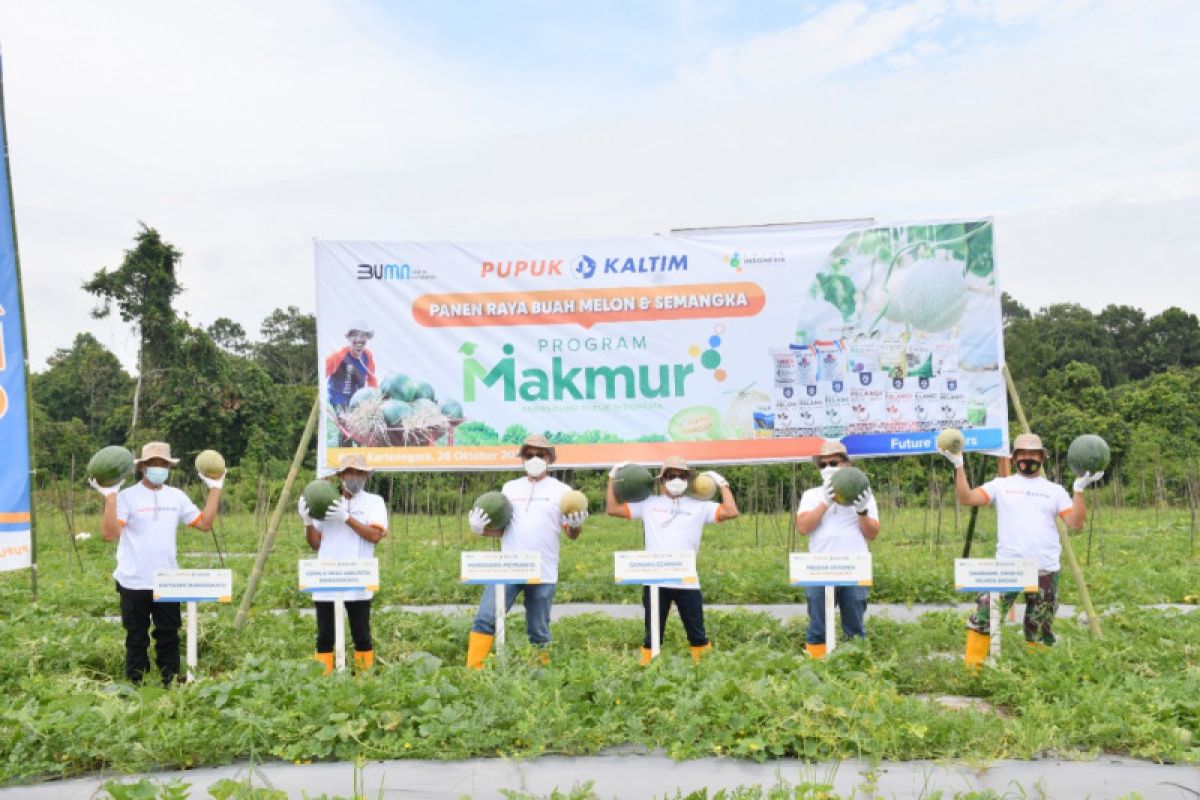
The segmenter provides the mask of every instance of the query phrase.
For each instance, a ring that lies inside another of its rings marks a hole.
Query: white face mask
[[[346,477],[341,480],[342,486],[346,492],[353,496],[360,492],[365,487],[366,479],[363,477]]]
[[[148,467],[145,471],[145,477],[151,484],[158,485],[164,484],[168,477],[169,473],[168,468],[159,466]]]
[[[529,477],[538,477],[544,474],[547,468],[547,461],[539,457],[532,457],[524,461],[524,470]]]
[[[832,477],[840,468],[840,466],[826,466],[819,471],[824,482],[828,482]]]
[[[664,485],[669,495],[675,497],[682,495],[687,488],[688,484],[687,480],[680,478],[674,478],[665,482]]]

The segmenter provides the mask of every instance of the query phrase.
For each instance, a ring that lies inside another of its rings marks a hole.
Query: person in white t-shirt
[[[971,506],[995,505],[997,510],[997,558],[1037,560],[1039,591],[1026,593],[1026,610],[1023,627],[1028,648],[1054,644],[1053,623],[1057,609],[1057,589],[1060,567],[1061,543],[1055,520],[1060,517],[1071,530],[1079,530],[1086,520],[1085,489],[1103,477],[1103,472],[1085,474],[1074,481],[1072,498],[1062,487],[1040,475],[1048,454],[1037,434],[1027,433],[1015,437],[1011,456],[1018,473],[1005,477],[998,477],[977,488],[970,488],[964,471],[962,454],[942,453],[955,467],[956,496],[960,504]],[[969,619],[964,660],[968,666],[977,667],[986,659],[990,645],[990,618],[987,593],[978,595],[976,611]],[[1003,596],[1003,614],[1015,600],[1018,592]]]
[[[706,524],[726,521],[738,516],[738,509],[727,480],[715,472],[704,472],[720,489],[721,503],[696,499],[685,494],[695,473],[683,458],[672,456],[664,460],[658,477],[661,493],[640,502],[620,503],[615,496],[614,483],[618,471],[629,462],[618,463],[610,470],[606,496],[606,511],[609,516],[641,520],[643,524],[645,551],[652,552],[699,551],[703,528]],[[676,605],[688,639],[693,660],[697,662],[712,646],[705,632],[701,586],[698,580],[694,583],[667,583],[659,585],[659,617],[657,621],[660,642],[672,604]],[[643,586],[644,636],[639,663],[644,666],[651,662],[651,627],[650,586]]]
[[[563,515],[560,509],[561,497],[572,488],[549,475],[548,468],[556,459],[556,451],[545,436],[531,433],[524,441],[518,453],[526,476],[506,482],[501,490],[512,504],[512,517],[503,529],[493,528],[491,518],[481,509],[472,509],[468,516],[469,528],[477,535],[500,538],[502,552],[535,551],[541,555],[541,577],[539,583],[507,584],[505,592],[505,613],[510,609],[519,593],[524,593],[527,633],[530,643],[540,649],[539,656],[543,664],[549,663],[550,615],[557,582],[560,536],[564,531],[570,540],[578,539],[588,514],[586,510]],[[469,668],[481,669],[494,641],[495,629],[495,590],[485,586],[480,605],[469,635],[466,663]]]
[[[371,471],[362,455],[352,454],[340,456],[337,475],[341,486],[341,497],[328,508],[323,520],[313,520],[302,496],[298,502],[298,512],[305,526],[306,541],[321,560],[353,560],[374,558],[375,545],[388,534],[388,509],[382,497],[366,491],[365,487]],[[344,602],[354,648],[353,660],[356,671],[368,671],[374,665],[374,654],[370,626],[372,592],[364,590],[338,592]],[[335,623],[335,601],[328,594],[313,594],[317,621],[316,660],[323,665],[325,675],[334,670]]]
[[[104,497],[102,529],[105,541],[118,541],[117,565],[113,575],[120,601],[122,624],[125,630],[125,676],[134,683],[139,684],[150,667],[148,648],[152,621],[157,664],[164,686],[169,686],[180,674],[179,630],[181,623],[180,603],[174,602],[155,602],[153,596],[155,572],[178,569],[175,541],[180,524],[209,532],[216,517],[224,475],[216,479],[199,476],[209,489],[203,510],[199,509],[183,491],[166,485],[170,467],[179,462],[171,457],[168,443],[152,442],[144,446],[135,466],[143,475],[139,482],[123,490],[120,484],[103,488],[93,479],[89,484]]]
[[[798,532],[810,536],[809,553],[852,553],[869,551],[868,543],[875,540],[881,530],[877,504],[870,489],[866,490],[847,507],[834,502],[831,482],[836,471],[852,463],[842,442],[826,440],[813,460],[822,477],[822,485],[808,489],[802,495],[796,517]],[[868,589],[864,586],[838,586],[834,588],[835,606],[840,610],[843,634],[846,639],[866,637],[865,618],[868,602]],[[826,654],[826,625],[834,622],[826,619],[824,587],[806,587],[806,596],[809,620],[805,648],[810,657],[821,658]]]

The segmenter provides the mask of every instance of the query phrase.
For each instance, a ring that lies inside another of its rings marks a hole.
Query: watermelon
[[[348,406],[352,411],[364,402],[379,399],[380,393],[376,388],[370,387],[363,387],[354,393],[350,400]]]
[[[389,399],[381,403],[380,410],[387,425],[393,427],[400,424],[402,419],[412,413],[412,405],[401,400]]]
[[[502,493],[498,491],[489,491],[478,497],[473,504],[473,508],[478,508],[484,511],[489,517],[488,530],[497,530],[505,528],[511,519],[512,511],[512,505],[508,498]]]
[[[399,373],[392,373],[381,382],[379,387],[383,395],[389,399],[393,399],[404,400],[403,394],[405,394],[405,385],[411,384],[411,380],[406,375]]]
[[[949,428],[941,431],[938,435],[936,441],[937,448],[942,451],[957,454],[962,452],[965,444],[965,438],[961,430],[953,428]]]
[[[463,409],[461,404],[457,400],[443,400],[440,409],[442,414],[451,419],[463,419]]]
[[[835,502],[844,506],[849,506],[865,491],[870,488],[869,479],[861,470],[851,466],[846,466],[838,469],[834,474],[831,481]]]
[[[110,487],[121,482],[134,472],[134,458],[132,452],[121,446],[114,445],[102,448],[89,461],[87,467],[87,474],[103,487]]]
[[[415,398],[424,399],[432,401],[436,400],[436,395],[432,386],[428,383],[422,382],[415,388]]]
[[[339,499],[340,493],[328,480],[318,479],[310,482],[303,491],[303,497],[311,517],[315,520],[323,520],[330,506]]]
[[[216,450],[205,450],[198,454],[195,460],[195,467],[198,473],[211,479],[217,479],[223,476],[226,469],[226,465],[222,456]]]
[[[649,470],[639,464],[626,464],[618,472],[614,481],[614,493],[618,501],[622,503],[639,502],[643,501],[653,493],[655,485],[655,481]]]
[[[583,492],[576,490],[572,490],[563,494],[560,500],[560,510],[564,515],[588,510],[589,501],[587,497]]]
[[[1081,475],[1088,472],[1096,473],[1102,471],[1108,466],[1110,458],[1110,448],[1102,437],[1092,434],[1084,434],[1074,439],[1069,446],[1067,456],[1068,465],[1074,474]]]
[[[705,501],[712,500],[715,496],[717,492],[717,484],[712,478],[705,474],[698,474],[692,479],[687,493],[692,498]]]

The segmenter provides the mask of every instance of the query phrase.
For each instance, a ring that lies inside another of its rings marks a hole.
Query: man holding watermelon
[[[868,543],[876,539],[881,529],[877,504],[868,485],[854,487],[855,494],[838,503],[835,498],[834,479],[837,473],[851,463],[846,447],[840,441],[826,440],[813,460],[822,478],[823,484],[806,490],[801,497],[796,517],[798,532],[810,537],[809,551],[815,553],[852,553],[869,551]],[[868,603],[868,588],[863,586],[838,586],[834,588],[835,606],[840,609],[843,634],[847,639],[866,636],[864,619]],[[825,587],[808,587],[805,592],[809,619],[805,648],[810,657],[819,659],[826,655],[826,625],[834,622],[826,619]]]
[[[1085,489],[1103,477],[1103,471],[1085,472],[1074,481],[1072,497],[1059,485],[1040,474],[1048,453],[1037,434],[1025,433],[1016,437],[1010,457],[1017,470],[1016,474],[996,478],[977,488],[970,488],[964,471],[962,454],[940,451],[954,465],[956,494],[959,504],[970,506],[995,505],[997,510],[997,558],[1034,559],[1038,568],[1038,592],[1026,593],[1024,635],[1029,649],[1056,642],[1052,629],[1057,607],[1057,587],[1060,569],[1061,543],[1055,520],[1060,517],[1072,531],[1081,529],[1086,519]],[[986,659],[990,645],[989,595],[978,595],[976,610],[969,619],[964,660],[968,666],[979,667]],[[1017,593],[1004,594],[1002,602],[1002,615],[1016,599]]]
[[[584,510],[564,514],[560,507],[562,496],[571,491],[571,487],[549,475],[547,469],[556,459],[556,451],[544,435],[532,434],[526,437],[518,453],[526,476],[506,482],[501,491],[511,505],[511,517],[506,526],[493,529],[491,517],[482,508],[473,508],[468,515],[469,528],[477,535],[500,538],[502,552],[535,551],[541,555],[541,581],[536,583],[506,585],[505,612],[512,607],[518,593],[524,593],[527,633],[530,643],[541,649],[539,656],[543,663],[549,662],[550,616],[557,581],[560,535],[563,531],[573,541],[581,534],[588,512]],[[466,664],[468,668],[481,669],[494,640],[496,612],[494,591],[486,587],[469,636]]]
[[[328,356],[325,363],[329,403],[340,412],[347,407],[354,393],[365,386],[377,387],[378,383],[373,355],[366,347],[367,342],[374,336],[373,327],[366,323],[359,321],[352,324],[347,331],[347,346]]]
[[[201,531],[210,531],[216,516],[224,477],[210,478],[201,473],[199,477],[209,490],[203,510],[197,508],[184,492],[166,484],[170,467],[179,462],[171,457],[169,443],[151,442],[143,447],[141,457],[134,462],[143,479],[122,491],[120,481],[105,488],[92,477],[89,484],[104,497],[102,530],[105,541],[118,541],[117,564],[113,576],[120,599],[122,625],[125,629],[125,675],[135,684],[140,683],[149,667],[148,651],[151,621],[154,626],[156,660],[164,686],[169,686],[180,673],[179,630],[181,623],[180,603],[175,602],[155,602],[153,596],[155,572],[178,569],[176,557],[176,538],[178,527],[183,524]]]

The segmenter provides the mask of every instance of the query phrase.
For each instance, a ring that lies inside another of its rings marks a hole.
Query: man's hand
[[[867,513],[870,503],[873,498],[870,488],[866,488],[853,502],[853,506],[856,512],[861,515]]]
[[[468,523],[471,530],[475,535],[483,535],[485,531],[491,522],[490,517],[483,509],[477,508],[472,508],[468,515]]]
[[[564,515],[564,520],[570,529],[579,530],[583,527],[584,523],[588,516],[587,510],[583,510]]]
[[[210,478],[201,473],[197,473],[200,479],[210,490],[215,489],[222,489],[226,473],[222,473],[221,477],[215,478]]]
[[[299,500],[297,506],[297,510],[302,521],[306,527],[313,525],[315,521],[311,516],[303,495]]]
[[[955,469],[962,468],[964,461],[962,453],[952,453],[948,451],[939,449],[939,453],[945,457],[953,466]]]
[[[614,465],[609,471],[608,476],[610,480],[615,480],[619,471],[631,462],[624,461]]]
[[[342,523],[346,523],[350,516],[349,510],[345,498],[340,498],[328,507],[325,517],[325,521],[332,521]]]
[[[1074,492],[1079,493],[1084,492],[1090,486],[1101,480],[1104,474],[1103,470],[1095,473],[1090,472],[1086,472],[1075,480],[1073,486]]]
[[[724,488],[728,486],[728,480],[715,471],[707,471],[701,474],[710,478],[720,488]]]
[[[93,478],[89,478],[89,485],[107,499],[110,495],[116,495],[120,490],[122,485],[121,481],[109,487],[105,487],[101,485]]]

